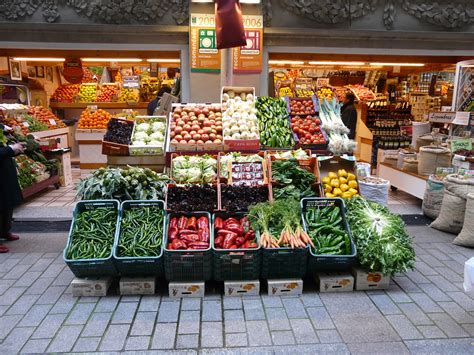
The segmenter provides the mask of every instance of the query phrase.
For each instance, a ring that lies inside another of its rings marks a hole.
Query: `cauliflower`
[[[146,132],[140,131],[136,131],[134,135],[134,140],[137,140],[144,141],[148,138],[148,134]]]
[[[152,130],[156,132],[161,132],[165,130],[165,124],[162,122],[156,121],[152,123]]]
[[[137,126],[136,130],[140,132],[145,132],[149,130],[150,129],[150,125],[147,123],[141,123]]]
[[[153,140],[160,141],[164,141],[164,138],[163,133],[159,132],[155,132],[151,134],[150,137]]]

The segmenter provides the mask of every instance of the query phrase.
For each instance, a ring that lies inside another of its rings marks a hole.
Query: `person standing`
[[[350,129],[348,135],[349,139],[355,139],[356,135],[357,117],[357,111],[354,104],[355,100],[355,95],[351,92],[347,92],[345,96],[344,103],[341,109],[341,118],[346,127]]]
[[[178,68],[176,68],[175,82],[171,94],[176,97],[177,97],[179,102],[181,101],[181,80],[180,69]]]
[[[5,140],[0,139],[0,224],[0,238],[9,241],[19,240],[19,237],[11,233],[13,213],[14,208],[20,204],[22,200],[21,190],[18,182],[17,171],[13,160],[13,156],[23,153],[25,148],[21,143],[15,143],[11,145],[6,145]],[[8,248],[0,243],[0,253],[6,253],[10,250]],[[2,139],[3,136],[3,130],[0,133]]]

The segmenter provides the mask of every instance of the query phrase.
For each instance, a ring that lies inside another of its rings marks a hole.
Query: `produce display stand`
[[[103,137],[106,132],[106,129],[77,129],[76,131],[75,138],[79,145],[80,169],[94,169],[106,166],[107,162],[107,156],[102,154],[102,143]]]
[[[49,130],[37,132],[32,132],[31,134],[37,138],[40,139],[59,139],[59,145],[58,143],[59,148],[67,148],[70,146],[69,143],[69,131],[70,131],[69,127],[65,127],[67,128],[60,128]]]
[[[94,105],[92,106],[97,106],[98,109],[120,109],[118,110],[125,109],[147,109],[149,103],[145,102],[88,102],[90,103],[84,102],[76,102],[72,103],[60,102],[50,102],[50,108],[58,110],[71,109],[85,109],[89,106]]]
[[[54,175],[40,182],[24,188],[22,191],[22,196],[25,200],[26,199],[48,188],[49,186],[54,185],[57,190],[60,186],[60,182],[59,175]]]
[[[320,176],[325,176],[331,171],[336,171],[340,169],[344,169],[347,171],[354,171],[356,160],[355,156],[342,155],[344,156],[319,156],[317,157],[319,164],[319,170]]]
[[[165,155],[161,155],[153,156],[152,155],[146,156],[118,156],[108,155],[106,163],[107,166],[116,167],[120,167],[124,168],[128,166],[135,166],[137,167],[148,168],[157,172],[164,172],[166,165]]]
[[[426,187],[426,181],[428,180],[428,176],[424,176],[408,172],[388,164],[384,163],[379,163],[378,168],[378,176],[391,182],[392,189],[394,187],[410,194],[420,199],[423,199]]]

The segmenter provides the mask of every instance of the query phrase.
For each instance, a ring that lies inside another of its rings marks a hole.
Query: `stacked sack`
[[[453,234],[459,234],[453,243],[458,245],[474,247],[474,178],[464,178],[456,174],[451,174],[446,177],[444,194],[439,215],[434,222],[431,223],[431,227]]]
[[[424,214],[432,219],[435,219],[439,216],[444,195],[445,185],[444,179],[439,179],[434,175],[430,175],[427,181],[424,195],[422,205],[422,209]]]

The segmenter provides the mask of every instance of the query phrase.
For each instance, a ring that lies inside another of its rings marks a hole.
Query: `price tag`
[[[123,79],[123,87],[126,88],[139,88],[140,86],[140,77],[137,75],[134,75],[130,76],[123,76],[122,81]]]
[[[452,122],[453,124],[466,126],[469,125],[470,113],[471,112],[456,112],[455,118],[453,122]]]
[[[88,107],[87,105],[87,110],[92,111],[90,112],[94,112],[97,111],[98,107],[97,105],[89,105]]]
[[[28,128],[30,126],[28,122],[23,122],[23,126]]]
[[[454,173],[454,169],[452,168],[438,167],[437,166],[435,175],[440,178],[443,178],[450,174],[452,174]]]
[[[56,126],[57,124],[55,120],[53,119],[49,119],[49,121],[51,125]]]
[[[454,153],[460,150],[472,150],[472,143],[471,139],[457,139],[459,140],[455,140],[451,141],[451,151]]]

